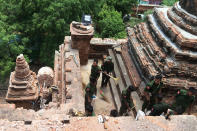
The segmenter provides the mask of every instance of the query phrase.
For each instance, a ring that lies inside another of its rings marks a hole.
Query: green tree
[[[163,0],[162,3],[162,5],[173,6],[175,2],[179,1],[177,0]]]
[[[134,17],[131,17],[128,23],[130,27],[134,27],[136,25],[140,23],[145,22],[147,21],[147,17],[148,15],[153,13],[153,9],[151,9],[146,11],[145,11],[143,15],[144,15],[144,18],[143,19]]]
[[[122,15],[123,15],[127,14],[131,12],[131,8],[134,6],[136,6],[137,2],[137,0],[116,0],[116,5],[115,6],[116,10],[122,13]]]
[[[121,14],[112,7],[107,7],[109,6],[105,5],[104,6],[101,11],[100,13],[99,11],[98,17],[99,15],[98,26],[99,30],[100,28],[100,32],[99,32],[102,38],[112,37],[117,38],[124,38],[126,37],[126,33],[124,28],[124,24],[122,19]]]
[[[17,32],[16,31],[14,26],[11,26],[4,22],[5,21],[9,18],[1,13],[0,14],[0,49],[0,82],[6,81],[4,80],[9,76],[10,72],[13,68],[15,64],[15,62],[16,56],[24,52],[25,48],[23,47],[25,46],[23,42],[20,39],[18,34],[13,32]]]
[[[88,14],[92,15],[96,29],[98,30],[98,35],[104,37],[109,37],[122,38],[126,36],[124,29],[124,25],[122,21],[122,17],[120,11],[123,14],[128,13],[135,0],[69,0],[0,0],[0,27],[0,50],[1,48],[0,57],[1,59],[0,64],[1,74],[0,78],[2,79],[1,75],[2,76],[6,76],[12,70],[17,55],[21,53],[28,55],[31,62],[31,64],[35,64],[53,66],[54,50],[58,49],[59,44],[63,42],[65,35],[70,35],[69,26],[72,21],[81,21],[82,14]]]
[[[0,6],[2,7],[0,11],[4,13],[4,15],[9,16],[6,22],[15,27],[17,32],[19,32],[22,38],[26,44],[28,49],[32,50],[32,52],[28,52],[32,60],[37,63],[45,65],[52,66],[53,62],[54,50],[58,49],[58,45],[62,43],[65,35],[69,35],[69,26],[72,21],[80,21],[82,13],[81,5],[79,0],[57,0],[53,1],[49,0],[1,0]]]
[[[131,11],[131,9],[134,5],[135,7],[138,1],[136,0],[106,0],[106,4],[111,7],[112,7],[116,8],[114,9],[122,13],[122,15],[129,14]]]
[[[105,3],[105,0],[80,0],[81,7],[83,14],[90,14],[92,17],[94,21],[95,19],[95,23],[98,18],[98,12],[100,12],[102,8],[104,3]]]

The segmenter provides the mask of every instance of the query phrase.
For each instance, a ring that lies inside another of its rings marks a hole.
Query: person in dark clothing
[[[159,95],[158,98],[158,104],[153,105],[152,110],[151,108],[151,113],[148,115],[153,116],[160,116],[163,112],[166,113],[167,113],[167,111],[170,106],[167,104],[163,102],[162,101],[162,95]]]
[[[91,79],[89,84],[86,86],[85,93],[85,107],[86,113],[90,111],[88,111],[89,109],[88,108],[92,106],[91,103],[92,105],[92,101],[93,95],[94,95],[96,91],[95,92],[96,88],[96,81],[92,79]]]
[[[94,116],[93,106],[89,105],[87,105],[86,108],[86,116]]]
[[[162,75],[157,75],[154,80],[147,84],[146,88],[144,90],[145,99],[143,104],[142,107],[142,111],[145,111],[145,109],[149,110],[151,109],[153,105],[157,103],[157,98],[161,91],[161,89],[163,85],[162,81],[161,83]]]
[[[109,56],[108,56],[101,67],[102,69],[102,80],[101,87],[106,87],[108,82],[110,78],[108,75],[111,73],[112,73],[112,72],[114,69],[114,65],[112,61],[112,58]]]
[[[189,111],[188,109],[188,114],[192,113],[191,112],[192,107],[195,100],[195,96],[194,95],[195,89],[192,87],[190,87],[188,91],[186,90],[180,89],[182,90],[178,90],[176,96],[175,96],[171,99],[175,99],[175,101],[172,105],[170,109],[174,110],[175,115],[176,114],[180,114],[184,113],[187,109],[188,107]]]
[[[112,117],[117,117],[118,115],[118,113],[116,109],[112,109],[114,110],[111,110],[110,115]]]
[[[177,91],[177,94],[170,99],[168,100],[171,101],[175,100],[168,110],[166,115],[165,116],[166,119],[169,119],[169,116],[172,115],[179,115],[183,114],[186,110],[188,111],[188,115],[192,114],[191,113],[191,110],[194,104],[195,98],[194,93],[195,95],[195,88],[191,87],[190,87],[188,91],[187,90],[183,90],[183,89]]]
[[[119,113],[120,117],[121,116],[128,111],[131,111],[131,108],[135,106],[134,105],[131,99],[131,92],[136,90],[135,89],[131,84],[129,87],[122,91],[121,98],[121,105]]]
[[[92,65],[91,70],[90,79],[95,79],[96,80],[96,84],[100,75],[101,69],[98,65],[98,59],[94,59],[94,61]]]

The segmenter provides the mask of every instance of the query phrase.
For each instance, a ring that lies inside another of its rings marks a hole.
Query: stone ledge
[[[175,4],[172,9],[176,12],[176,14],[183,18],[184,20],[193,25],[197,26],[197,17],[195,17],[184,10],[180,7],[179,2],[175,3]]]
[[[133,130],[137,131],[148,130],[153,130],[162,131],[166,130],[170,131],[185,130],[193,131],[197,129],[197,118],[194,116],[183,115],[181,116],[171,116],[171,120],[165,120],[165,118],[160,116],[155,117],[147,116],[143,119],[136,121],[131,117],[118,117],[114,118],[112,117],[108,117],[106,122],[104,123],[99,123],[97,117],[73,117],[69,119],[69,123],[64,124],[59,120],[54,119],[52,120],[43,119],[39,120],[33,120],[31,125],[25,125],[23,121],[12,121],[12,122],[5,120],[0,120],[0,125],[1,129],[4,129],[4,131],[17,130],[22,130],[20,131],[29,130],[33,131],[48,130],[65,130],[74,131],[78,130],[93,131],[91,130],[98,131],[106,130],[113,131],[119,130],[124,131],[129,131]]]
[[[163,31],[168,35],[171,40],[171,41],[175,41],[175,42],[179,47],[184,49],[187,48],[191,49],[196,47],[197,46],[196,42],[197,44],[197,36],[193,35],[188,32],[187,32],[184,30],[183,30],[172,23],[167,17],[167,10],[169,9],[161,8],[159,9],[155,9],[154,14],[153,14],[157,20],[158,24],[162,27]]]
[[[197,27],[193,25],[188,24],[186,20],[185,22],[183,18],[182,20],[182,17],[179,16],[175,13],[174,12],[172,9],[169,9],[167,12],[167,14],[171,21],[178,26],[183,29],[195,35],[197,35]]]

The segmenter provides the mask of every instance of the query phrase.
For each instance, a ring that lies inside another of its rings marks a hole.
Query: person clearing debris
[[[121,105],[119,113],[119,116],[121,116],[130,111],[134,108],[134,105],[131,99],[131,92],[136,90],[131,84],[130,86],[123,90],[121,96]]]
[[[167,113],[168,108],[170,107],[167,103],[163,102],[162,101],[163,96],[161,95],[159,95],[158,98],[158,104],[154,104],[149,115],[152,116],[159,116],[163,113]]]
[[[194,93],[195,95],[195,89],[194,87],[190,87],[188,91],[184,90],[185,89],[178,90],[175,96],[174,96],[170,99],[168,100],[170,101],[175,100],[168,110],[166,115],[166,119],[168,119],[170,115],[175,114],[175,115],[179,115],[183,114],[186,110],[188,111],[188,115],[192,114],[191,113],[191,110],[194,104],[195,98]]]
[[[165,118],[168,119],[170,115],[179,115],[183,114],[187,109],[189,115],[191,112],[191,110],[194,104],[195,98],[194,93],[195,95],[195,89],[192,87],[190,87],[188,91],[182,89],[177,91],[176,95],[167,100],[167,103],[161,102],[157,104],[153,105],[153,107],[151,111],[150,116],[158,116],[162,114],[162,113],[166,113]],[[166,104],[170,102],[173,101],[172,104]]]
[[[144,102],[142,106],[142,111],[145,111],[145,109],[149,110],[151,109],[153,105],[157,103],[157,98],[160,93],[161,95],[161,89],[163,85],[162,81],[161,83],[162,75],[156,75],[154,79],[155,80],[153,80],[149,83],[147,85],[145,89],[144,90],[144,95],[145,97]]]
[[[85,91],[85,111],[87,116],[92,116],[89,114],[93,114],[93,111],[92,100],[94,96],[95,93],[96,95],[96,80],[94,79],[90,79],[90,81],[88,85],[86,86]]]
[[[101,88],[106,87],[108,82],[110,78],[109,74],[111,74],[114,69],[114,65],[112,61],[112,57],[110,56],[108,56],[101,67],[102,69],[102,81]]]
[[[100,66],[98,66],[98,59],[94,59],[91,69],[90,79],[95,79],[96,81],[96,85],[98,80],[99,79],[101,70]]]

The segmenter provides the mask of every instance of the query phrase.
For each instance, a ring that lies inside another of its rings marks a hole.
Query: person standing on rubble
[[[102,69],[102,82],[101,87],[106,87],[108,82],[110,78],[108,75],[110,75],[114,69],[114,63],[112,61],[112,57],[110,56],[108,56],[101,67]]]
[[[95,79],[96,80],[96,84],[100,75],[101,69],[99,65],[98,67],[98,59],[94,59],[91,69],[90,79]]]
[[[171,101],[175,100],[168,111],[167,116],[171,114],[179,115],[184,113],[187,109],[189,115],[191,114],[191,110],[194,104],[195,98],[194,93],[195,95],[195,89],[194,87],[190,87],[188,91],[183,89],[177,91],[176,95],[174,96],[170,99],[168,100]]]
[[[162,102],[162,95],[159,95],[158,98],[158,104],[153,105],[153,106],[149,115],[152,116],[159,116],[163,113],[167,113],[168,108],[170,107],[169,104],[168,104],[164,102]]]
[[[92,107],[92,103],[93,95],[95,94],[96,90],[96,80],[94,79],[90,79],[90,81],[86,87],[85,90],[85,110],[87,114],[89,114],[88,111],[89,113],[89,108]]]
[[[121,116],[126,113],[128,112],[126,111],[131,111],[131,110],[134,106],[134,105],[131,99],[131,92],[136,90],[131,84],[130,86],[126,88],[126,89],[122,91],[121,98],[121,108],[120,106],[119,116]]]
[[[163,85],[162,81],[161,83],[162,77],[162,75],[156,75],[154,79],[154,80],[147,84],[146,88],[144,90],[144,94],[145,98],[144,102],[142,106],[142,111],[145,111],[145,109],[149,110],[151,109],[153,105],[157,103],[157,98],[160,93],[161,93],[161,89]]]

